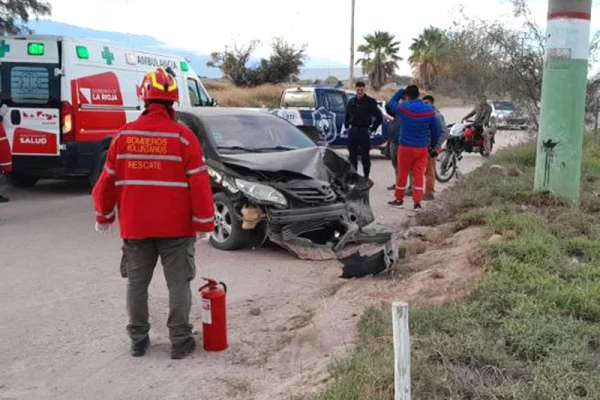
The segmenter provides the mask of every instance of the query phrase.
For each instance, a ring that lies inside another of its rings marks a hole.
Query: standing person
[[[435,146],[439,139],[439,124],[433,107],[419,99],[420,93],[418,87],[412,84],[404,89],[400,89],[391,99],[390,106],[401,119],[401,129],[398,154],[398,163],[399,171],[395,194],[395,200],[388,203],[398,208],[403,208],[407,181],[409,172],[413,172],[414,184],[412,192],[415,212],[422,209],[421,202],[423,198],[423,183],[425,170],[431,146]],[[400,99],[405,95],[407,101],[400,103]]]
[[[398,156],[397,158],[398,149],[398,145],[400,133],[400,118],[396,114],[390,107],[389,104],[386,104],[385,108],[388,115],[393,118],[389,129],[391,136],[390,134],[389,152],[392,165],[394,169],[394,180],[397,181],[398,171],[397,164]],[[389,187],[388,186],[388,190],[395,190],[396,184],[395,183]]]
[[[3,104],[0,108],[0,188],[5,186],[7,180],[6,175],[12,171],[12,159],[10,145],[4,126],[2,122],[5,115],[7,111],[7,106]],[[0,194],[0,203],[5,203],[11,201],[6,197]]]
[[[490,105],[488,104],[486,96],[482,94],[478,98],[478,103],[474,109],[467,115],[463,118],[463,122],[471,117],[475,116],[475,120],[473,124],[475,138],[479,135],[483,136],[484,148],[484,155],[489,156],[491,152],[491,133],[489,127],[492,111],[493,111]]]
[[[366,94],[365,89],[365,84],[362,82],[357,82],[355,86],[356,96],[348,102],[345,118],[345,129],[349,130],[348,141],[348,149],[350,162],[358,172],[358,154],[361,153],[361,161],[365,178],[369,178],[371,166],[370,152],[371,148],[371,134],[376,131],[381,124],[383,116],[377,104],[376,100]]]
[[[124,241],[124,254],[126,258],[128,330],[132,343],[132,356],[138,357],[144,356],[150,344],[148,314],[148,288],[157,262],[160,257],[169,292],[169,314],[167,324],[172,345],[171,359],[181,359],[192,353],[196,347],[189,318],[191,306],[191,293],[190,284],[196,273],[194,257],[196,234],[212,232],[214,225],[214,205],[208,174],[198,139],[188,128],[176,122],[173,104],[179,99],[176,78],[160,67],[156,72],[147,73],[142,83],[141,93],[146,109],[137,120],[124,126],[120,133],[112,140],[105,167],[93,191],[96,214],[96,230],[103,233],[108,231],[115,219],[115,208],[118,208],[121,236]]]
[[[435,147],[437,153],[441,153],[441,147],[448,137],[449,133],[444,116],[440,112],[439,108],[435,107],[435,100],[433,96],[429,95],[423,97],[423,102],[433,107],[435,111],[435,115],[439,125],[440,131],[439,139]],[[426,185],[424,200],[429,201],[434,200],[435,186],[436,177],[435,176],[436,163],[437,157],[429,157],[425,173]]]

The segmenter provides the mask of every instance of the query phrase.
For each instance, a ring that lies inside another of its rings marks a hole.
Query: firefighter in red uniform
[[[156,263],[160,257],[169,292],[169,314],[167,324],[172,347],[171,359],[181,359],[192,353],[196,347],[189,318],[191,306],[191,281],[195,276],[194,247],[197,235],[213,232],[214,224],[214,206],[207,168],[204,162],[198,138],[186,127],[176,122],[173,105],[178,99],[178,89],[175,77],[162,68],[147,74],[142,83],[141,95],[145,103],[145,110],[138,120],[126,125],[112,141],[104,169],[93,191],[96,214],[96,231],[107,232],[115,219],[115,210],[118,212],[124,254],[127,260],[126,270],[128,281],[126,302],[129,319],[128,330],[132,343],[132,356],[138,357],[144,356],[149,346],[148,289]]]
[[[6,179],[6,175],[12,171],[12,158],[11,153],[10,146],[2,121],[7,111],[7,106],[3,105],[0,109],[0,188],[5,185]],[[0,195],[0,203],[4,203],[9,202],[9,198]]]

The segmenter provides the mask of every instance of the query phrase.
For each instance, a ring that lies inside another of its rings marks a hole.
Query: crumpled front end
[[[364,227],[372,223],[375,219],[369,201],[372,182],[357,174],[348,162],[332,150],[319,148],[319,163],[315,163],[314,172],[305,168],[299,172],[280,170],[267,171],[247,170],[243,172],[244,179],[253,181],[272,188],[285,196],[288,204],[284,206],[258,201],[250,196],[245,196],[239,213],[244,229],[255,229],[260,222],[264,221],[266,226],[266,236],[273,242],[295,253],[302,259],[337,259],[337,253],[354,240]]]

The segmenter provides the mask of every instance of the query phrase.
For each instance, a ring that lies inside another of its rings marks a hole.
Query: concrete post
[[[354,34],[355,28],[355,0],[351,0],[351,33],[350,56],[350,68],[349,85],[349,89],[353,89],[354,85],[354,73],[355,53],[354,49],[355,43],[354,45],[355,32]]]
[[[543,79],[541,112],[536,165],[535,190],[547,190],[575,204],[579,202],[585,110],[585,103],[589,49],[592,0],[549,0],[546,52]]]

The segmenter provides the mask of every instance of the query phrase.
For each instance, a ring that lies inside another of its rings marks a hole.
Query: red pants
[[[398,174],[396,186],[395,196],[398,201],[403,201],[405,194],[409,171],[412,172],[414,180],[412,190],[412,196],[415,204],[421,203],[423,196],[424,175],[429,156],[429,152],[427,147],[418,148],[414,147],[408,147],[400,145],[398,151]]]

